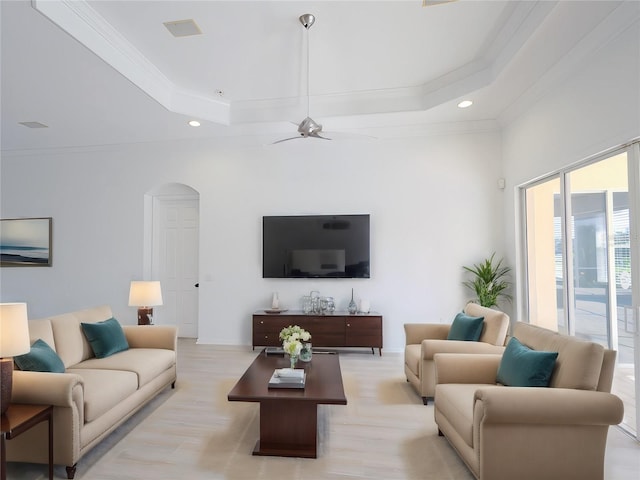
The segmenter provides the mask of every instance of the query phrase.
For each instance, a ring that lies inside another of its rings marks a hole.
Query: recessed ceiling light
[[[19,122],[19,124],[29,128],[48,128],[48,126],[39,122],[35,121],[32,121],[28,122]]]
[[[182,37],[189,36],[198,35],[202,34],[202,31],[192,18],[187,20],[173,21],[163,23],[164,25],[174,37]]]
[[[473,102],[469,100],[465,100],[461,102],[458,105],[459,108],[466,108],[472,105],[473,103]]]
[[[193,127],[198,127],[202,124],[198,121],[196,120],[192,120],[188,122],[189,125]]]

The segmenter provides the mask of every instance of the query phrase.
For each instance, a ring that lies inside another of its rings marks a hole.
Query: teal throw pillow
[[[55,351],[42,339],[38,339],[32,345],[29,353],[14,357],[14,361],[20,370],[29,371],[61,373],[65,373],[65,367],[62,361]]]
[[[104,321],[95,323],[80,323],[85,336],[89,342],[96,358],[104,358],[121,351],[127,350],[129,346],[121,326],[114,317]]]
[[[517,338],[512,337],[506,347],[500,363],[497,375],[497,382],[507,386],[526,387],[548,387],[555,365],[558,352],[539,351],[533,350],[522,344]]]
[[[449,340],[478,341],[481,335],[484,321],[484,317],[472,317],[462,313],[457,314],[452,323],[447,339]]]

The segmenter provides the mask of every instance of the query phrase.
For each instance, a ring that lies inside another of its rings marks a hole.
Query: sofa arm
[[[479,423],[492,424],[583,425],[598,425],[602,426],[619,424],[623,420],[624,409],[622,401],[615,395],[604,392],[557,388],[520,387],[484,388],[480,387],[474,394],[475,412],[481,411],[481,418],[474,418],[474,428],[479,428]],[[477,402],[481,402],[480,408]]]
[[[435,339],[446,340],[450,329],[451,325],[447,324],[424,324],[408,323],[404,325],[406,341],[405,340],[406,345],[415,344],[420,344],[425,339]]]
[[[433,360],[434,356],[439,353],[481,354],[495,354],[502,355],[505,349],[505,347],[483,342],[449,340],[427,339],[422,341],[421,346],[421,352],[423,360]]]
[[[123,329],[128,343],[131,348],[156,348],[177,351],[177,334],[178,330],[176,326],[170,325],[123,325]]]
[[[84,382],[82,378],[78,375],[70,373],[55,373],[26,371],[14,370],[13,375],[12,402],[28,404],[43,404],[64,407],[69,407],[74,406],[80,410],[83,406],[83,396]]]
[[[439,353],[434,356],[436,375],[436,384],[451,383],[465,383],[490,384],[495,385],[497,373],[502,356],[501,354],[469,354],[447,353]]]

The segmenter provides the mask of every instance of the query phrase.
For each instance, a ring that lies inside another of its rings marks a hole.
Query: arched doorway
[[[178,326],[180,337],[198,338],[198,290],[199,242],[199,193],[188,185],[172,183],[151,190],[145,196],[145,263],[144,268],[146,278],[161,280],[164,306],[154,309],[154,324],[174,324]]]

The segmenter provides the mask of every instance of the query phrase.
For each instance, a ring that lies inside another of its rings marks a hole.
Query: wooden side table
[[[25,432],[42,421],[48,421],[48,433],[49,437],[48,441],[49,451],[49,479],[53,480],[53,417],[52,419],[53,406],[21,404],[10,404],[5,414],[1,416],[1,451],[0,474],[0,480],[6,480],[6,450],[5,441],[10,440]]]

